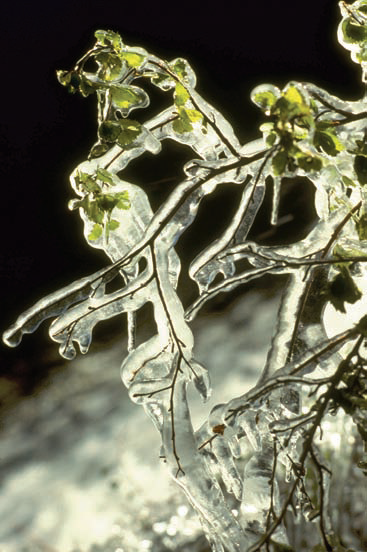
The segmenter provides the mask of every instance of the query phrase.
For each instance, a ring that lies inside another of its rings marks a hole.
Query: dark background
[[[72,196],[67,177],[73,168],[85,158],[95,138],[95,101],[93,96],[86,99],[70,95],[57,83],[55,69],[69,69],[94,41],[93,34],[97,28],[120,31],[126,44],[142,46],[165,59],[187,57],[198,76],[198,91],[228,117],[242,142],[259,137],[256,128],[260,121],[258,111],[250,102],[249,95],[253,87],[263,82],[270,82],[282,86],[290,79],[311,81],[345,98],[356,98],[361,95],[360,70],[336,41],[336,29],[339,19],[338,3],[334,0],[317,0],[299,3],[294,0],[272,1],[175,1],[169,2],[108,0],[45,2],[35,0],[31,2],[6,2],[1,9],[1,64],[2,86],[0,128],[1,217],[0,278],[0,328],[1,332],[26,308],[46,294],[104,266],[106,261],[103,255],[88,248],[81,236],[81,225],[77,213],[68,211],[67,202]],[[30,377],[30,370],[37,370],[37,354],[47,346],[44,330],[38,336],[26,337],[19,350],[8,350],[1,345],[0,367],[2,374],[20,379]],[[170,174],[178,168],[168,160],[172,152],[169,148],[162,160],[145,160],[137,171],[135,182],[142,178],[146,186]],[[220,214],[219,205],[214,203],[211,217],[207,211],[203,229]],[[157,204],[164,193],[159,185],[152,185],[152,204]],[[304,209],[298,199],[299,217]],[[128,175],[134,183],[133,169]]]

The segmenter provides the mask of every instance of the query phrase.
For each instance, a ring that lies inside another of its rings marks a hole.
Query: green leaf
[[[299,91],[295,86],[289,86],[284,94],[284,98],[289,101],[288,102],[297,104],[302,105],[306,104],[303,97]]]
[[[173,78],[166,73],[159,69],[158,68],[155,74],[151,76],[151,83],[163,90],[168,90],[174,87],[175,87],[176,83]]]
[[[171,69],[176,73],[180,79],[185,80],[187,79],[188,71],[188,64],[186,60],[182,58],[178,58],[169,64]]]
[[[332,156],[336,156],[336,155],[345,148],[338,138],[332,131],[321,130],[316,130],[314,136],[314,143],[315,147],[320,148],[327,154]]]
[[[190,98],[190,96],[184,86],[179,83],[176,83],[174,98],[176,106],[184,106]]]
[[[304,96],[295,86],[291,85],[286,88],[282,93],[282,95],[276,102],[272,108],[271,112],[276,116],[278,116],[282,122],[294,121],[295,118],[300,117],[302,118],[309,117],[311,113],[309,105],[308,105]]]
[[[288,154],[286,150],[284,149],[280,149],[274,156],[272,159],[272,166],[273,172],[275,176],[279,176],[283,174],[285,171],[287,166],[288,158]]]
[[[111,213],[114,208],[115,207],[118,200],[117,200],[113,194],[100,194],[96,199],[96,203],[98,206],[98,208],[101,212],[106,213]]]
[[[103,228],[101,224],[95,224],[92,230],[88,236],[88,239],[92,241],[96,241],[97,240],[102,236]]]
[[[341,30],[344,42],[348,44],[356,44],[363,43],[367,38],[367,29],[363,26],[359,24],[354,20],[349,17],[342,21],[341,26]]]
[[[122,39],[118,33],[108,30],[97,30],[95,33],[95,37],[97,40],[97,44],[104,46],[111,46],[118,51],[122,49],[123,45]]]
[[[129,67],[135,68],[140,67],[145,59],[145,56],[142,55],[137,53],[131,52],[122,52],[121,55],[121,59],[123,59],[127,63]]]
[[[109,150],[109,146],[106,144],[100,143],[96,143],[92,148],[89,154],[89,158],[97,158],[103,155]]]
[[[123,73],[124,67],[124,63],[118,54],[109,52],[99,52],[95,57],[95,61],[99,64],[98,76],[99,78],[108,82],[118,80],[120,79]]]
[[[252,101],[262,109],[265,110],[269,110],[275,103],[277,99],[273,92],[269,91],[262,91],[264,92],[259,92],[254,94],[252,97]]]
[[[101,140],[107,142],[116,142],[121,132],[121,127],[118,121],[105,121],[100,124],[98,131],[98,135]]]
[[[145,91],[140,88],[135,86],[125,85],[111,85],[110,90],[112,103],[115,107],[120,108],[124,110],[129,110],[129,108],[134,107],[140,106],[142,107],[148,105],[149,101],[148,96]]]
[[[317,156],[301,152],[295,156],[298,166],[306,172],[312,171],[318,171],[322,169],[323,164],[321,159]]]
[[[114,195],[117,200],[116,207],[120,209],[125,210],[129,209],[131,205],[130,203],[129,196],[127,191],[123,191],[125,192],[120,192]]]
[[[86,213],[90,219],[91,220],[96,223],[103,224],[104,220],[104,211],[101,207],[98,201],[99,200],[91,200],[93,201],[89,201],[89,204]]]
[[[267,135],[265,140],[266,144],[267,145],[271,147],[272,146],[276,143],[278,136],[276,132],[272,132]]]
[[[342,181],[344,185],[348,188],[353,188],[355,184],[354,185],[354,181],[347,176],[345,175],[341,175]]]
[[[141,134],[142,130],[142,125],[138,122],[134,120],[127,119],[123,119],[119,121],[120,129],[120,133],[118,137],[117,142],[121,147],[125,147],[133,143],[136,138]]]
[[[185,109],[187,115],[189,119],[192,123],[200,121],[204,120],[203,119],[203,114],[199,111],[195,109]]]
[[[87,192],[99,192],[100,188],[93,177],[90,174],[82,172],[83,171],[78,171],[77,176],[78,186],[82,191]]]
[[[119,221],[115,220],[116,219],[111,219],[108,223],[108,227],[110,231],[113,231],[117,229],[120,225]]]
[[[351,247],[347,249],[341,245],[337,243],[333,249],[333,256],[337,259],[345,259],[349,257],[363,257],[366,255],[365,251],[357,249],[358,248],[352,247]],[[339,265],[337,262],[335,266],[340,267],[349,266],[348,264],[340,263]]]
[[[277,100],[281,94],[279,88],[269,84],[264,84],[258,86],[252,90],[251,95],[251,101],[257,105],[261,109],[265,111],[269,111],[275,104]]]
[[[102,168],[98,168],[96,174],[97,179],[101,181],[106,184],[111,185],[115,185],[115,184],[111,175],[107,170]]]
[[[79,89],[80,81],[80,77],[78,73],[74,70],[68,71],[59,70],[55,72],[58,80],[64,87],[65,85],[70,93],[75,93]]]
[[[179,108],[178,110],[179,118],[175,119],[172,124],[172,126],[173,130],[179,134],[182,134],[193,131],[193,127],[190,119],[187,113],[187,110],[183,108]]]

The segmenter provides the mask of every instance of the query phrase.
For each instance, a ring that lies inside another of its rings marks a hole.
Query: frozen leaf
[[[96,54],[95,59],[99,67],[97,74],[99,79],[106,82],[108,84],[120,80],[123,74],[124,68],[124,62],[118,54],[111,52],[102,51],[101,53]]]
[[[270,113],[270,109],[273,107],[277,100],[280,95],[280,91],[276,86],[265,84],[267,85],[261,85],[255,88],[251,93],[251,99],[255,104],[266,112]]]
[[[284,174],[286,170],[288,161],[288,154],[286,150],[284,149],[280,149],[274,156],[272,159],[272,165],[273,171],[275,176],[279,176]]]
[[[111,219],[108,223],[109,230],[112,231],[116,230],[120,225],[119,221],[115,220],[116,219]]]
[[[124,114],[128,114],[134,108],[138,108],[146,107],[149,103],[149,98],[145,91],[140,88],[136,86],[125,85],[113,85],[110,87],[110,91],[112,103],[115,107],[121,109]]]
[[[110,173],[106,170],[100,167],[97,170],[96,174],[96,178],[106,184],[112,186],[114,185],[114,182],[111,173]],[[89,190],[92,191],[94,190]]]
[[[94,159],[95,158],[101,157],[103,155],[109,150],[109,146],[107,144],[103,143],[96,143],[92,148],[90,152],[90,158]]]
[[[92,232],[88,235],[88,239],[93,241],[97,240],[102,236],[103,228],[101,224],[97,223],[96,223],[93,228]]]
[[[179,117],[173,121],[172,126],[173,130],[179,134],[187,133],[192,131],[193,129],[192,123],[186,109],[182,108],[179,108],[178,111]]]
[[[145,58],[146,57],[141,54],[133,52],[127,52],[125,51],[121,53],[122,60],[123,59],[124,59],[130,67],[137,68],[141,66],[145,59]]]
[[[141,135],[142,131],[142,127],[140,123],[136,121],[128,119],[120,121],[119,126],[120,124],[120,132],[117,139],[118,144],[122,147],[125,147],[130,145]]]
[[[107,30],[98,30],[95,32],[95,36],[97,43],[103,46],[112,46],[116,50],[120,50],[123,46],[122,40],[119,34],[113,31]]]
[[[327,155],[335,156],[345,148],[338,138],[332,131],[324,130],[316,130],[314,137],[314,143],[315,147],[322,148]]]
[[[175,104],[178,106],[183,106],[187,103],[190,98],[190,96],[186,89],[182,84],[178,83],[177,82],[175,89],[175,96],[174,94],[175,100]]]
[[[111,121],[105,121],[100,124],[98,129],[98,133],[99,137],[102,141],[109,142],[116,142],[120,135],[121,131],[121,126],[119,122]]]

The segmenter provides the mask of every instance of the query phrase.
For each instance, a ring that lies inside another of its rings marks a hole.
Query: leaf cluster
[[[267,145],[274,148],[275,153],[272,159],[272,168],[274,176],[278,176],[301,169],[306,173],[320,171],[325,164],[324,155],[333,157],[342,151],[344,147],[334,130],[332,121],[319,120],[319,111],[315,102],[311,100],[304,88],[297,83],[290,83],[282,91],[271,85],[262,85],[254,89],[251,96],[252,100],[265,114],[271,120],[260,127]]]
[[[95,174],[92,175],[79,171],[76,178],[77,184],[79,189],[84,195],[83,199],[71,200],[70,205],[71,209],[82,209],[87,216],[94,224],[93,228],[88,237],[89,240],[94,241],[98,240],[104,233],[106,242],[108,242],[110,232],[118,229],[120,225],[118,220],[111,218],[114,208],[125,210],[130,208],[129,196],[127,191],[115,192],[109,188],[115,185],[111,174],[106,169],[98,168]],[[103,190],[107,187],[108,191]]]

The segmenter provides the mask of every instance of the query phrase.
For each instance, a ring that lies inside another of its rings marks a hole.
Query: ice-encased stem
[[[182,488],[190,502],[199,514],[207,532],[215,536],[218,541],[222,543],[226,551],[231,552],[244,552],[250,544],[237,520],[234,516],[225,500],[218,483],[208,469],[205,458],[198,450],[198,445],[194,436],[186,395],[186,383],[180,375],[176,382],[173,398],[173,405],[176,417],[179,422],[175,427],[175,448],[180,461],[182,471],[177,469],[177,460],[172,450],[172,434],[171,421],[168,410],[164,416],[164,425],[162,435],[164,451],[172,476],[178,485]]]

